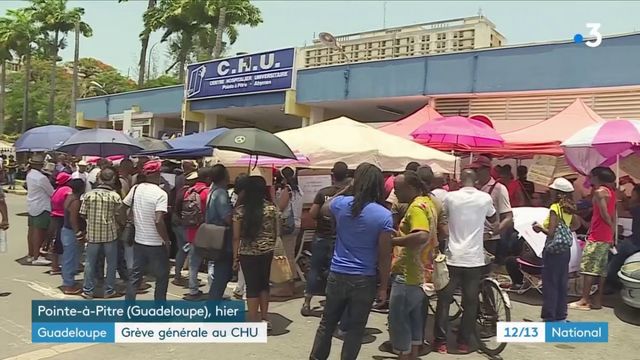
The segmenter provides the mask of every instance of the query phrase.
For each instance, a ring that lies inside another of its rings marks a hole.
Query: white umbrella
[[[456,157],[446,153],[421,145],[409,140],[385,133],[370,126],[345,117],[342,117],[302,128],[280,132],[275,134],[292,148],[299,151],[308,157],[312,168],[331,168],[336,161],[344,161],[351,169],[363,162],[370,162],[385,171],[403,171],[408,163],[413,161],[432,166],[435,171],[446,173],[453,173]]]

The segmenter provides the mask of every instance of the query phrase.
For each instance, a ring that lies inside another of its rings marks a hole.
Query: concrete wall
[[[135,105],[140,107],[141,111],[145,111],[152,112],[156,114],[172,114],[181,112],[182,101],[184,94],[183,85],[173,86],[135,91],[109,95],[80,99],[76,101],[77,111],[83,113],[85,119],[100,120],[106,120],[108,115],[119,114]]]
[[[604,39],[598,48],[590,48],[584,44],[564,43],[525,46],[391,60],[300,70],[297,76],[297,102],[307,104],[318,102],[390,97],[443,94],[455,94],[581,88],[632,85],[640,84],[640,33]]]

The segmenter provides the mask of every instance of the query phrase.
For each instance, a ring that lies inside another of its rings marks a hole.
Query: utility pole
[[[75,25],[75,47],[74,51],[73,72],[73,80],[71,96],[71,106],[69,126],[75,128],[76,126],[77,111],[76,108],[76,101],[78,92],[79,72],[79,53],[80,33],[79,18]]]

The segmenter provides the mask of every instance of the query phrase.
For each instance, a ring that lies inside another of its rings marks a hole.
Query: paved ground
[[[272,304],[273,321],[277,336],[269,337],[269,344],[213,344],[189,345],[123,344],[95,345],[71,344],[65,345],[43,344],[31,344],[31,307],[30,301],[34,299],[62,299],[66,298],[56,288],[60,283],[60,278],[45,274],[46,268],[20,265],[13,260],[26,255],[26,233],[27,217],[15,215],[26,211],[25,197],[11,194],[6,196],[10,210],[9,253],[0,255],[0,292],[11,291],[12,295],[0,298],[0,359],[54,359],[58,360],[143,359],[191,359],[195,358],[238,359],[307,359],[319,319],[301,317],[298,312],[302,299]],[[640,359],[640,353],[636,347],[640,334],[640,327],[628,324],[619,319],[640,322],[640,314],[614,302],[614,307],[597,312],[569,313],[572,321],[609,321],[609,344],[595,345],[509,344],[501,356],[505,359],[571,359],[592,360],[604,358],[626,360]],[[376,349],[387,338],[384,315],[372,314],[368,327],[379,333],[368,337],[371,343],[363,345],[359,359],[381,359],[392,358]],[[533,294],[529,297],[520,297],[513,303],[512,320],[517,321],[527,318],[535,320],[539,314],[539,307],[525,304],[539,304],[540,299]],[[444,359],[484,359],[484,355],[474,354],[466,356],[430,354],[423,358]],[[170,298],[179,298],[184,291],[170,284]],[[338,359],[341,341],[335,340],[331,359]],[[141,298],[152,298],[150,294]]]

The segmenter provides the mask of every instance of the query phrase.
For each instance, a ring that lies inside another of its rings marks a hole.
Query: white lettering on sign
[[[221,61],[218,65],[217,70],[217,74],[220,76],[224,76],[228,74],[229,72],[230,65],[228,61]]]

